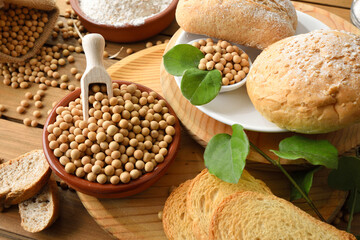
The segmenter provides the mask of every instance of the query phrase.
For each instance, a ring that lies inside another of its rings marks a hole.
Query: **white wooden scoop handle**
[[[103,37],[99,34],[87,34],[83,39],[83,47],[86,58],[86,68],[81,80],[81,88],[83,104],[83,117],[86,122],[89,116],[88,112],[89,108],[88,97],[90,84],[106,84],[108,99],[113,98],[112,82],[110,77],[106,71],[103,64],[103,53],[105,45],[105,41]]]
[[[82,45],[86,58],[86,68],[85,72],[86,72],[94,67],[103,67],[104,69],[103,60],[103,53],[105,45],[105,41],[101,34],[89,34],[84,37],[82,41]]]

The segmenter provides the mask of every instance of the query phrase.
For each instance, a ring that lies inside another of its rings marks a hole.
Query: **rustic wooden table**
[[[61,190],[61,210],[59,218],[52,227],[40,233],[32,234],[25,231],[21,228],[17,206],[13,206],[0,215],[0,239],[112,239],[112,237],[99,227],[83,206],[76,193],[68,190]],[[63,90],[59,88],[50,88],[46,91],[46,95],[43,102],[45,107],[42,110],[43,117],[39,120],[39,124],[37,128],[23,126],[22,121],[25,117],[30,116],[34,107],[29,108],[26,113],[21,115],[14,111],[24,97],[24,93],[28,91],[35,93],[38,89],[35,83],[30,89],[13,89],[9,86],[5,86],[0,77],[0,103],[6,106],[7,110],[0,119],[0,158],[6,161],[26,152],[38,148],[42,146],[41,140],[42,128],[46,118],[46,112],[52,107],[52,103],[59,100],[69,92],[68,90]],[[302,2],[324,9],[341,17],[350,22],[350,9],[352,0],[307,0]],[[154,37],[145,41],[131,44],[119,44],[107,42],[106,50],[111,55],[119,51],[121,47],[128,48],[132,48],[135,52],[145,48],[145,44],[149,41],[155,44],[159,40],[163,41],[170,38],[178,28],[175,20],[166,30]],[[192,140],[186,132],[182,132],[182,141],[188,143],[185,145],[190,146],[183,149],[190,154],[181,154],[184,156],[197,158],[202,155],[203,148]],[[74,64],[69,64],[60,70],[60,74],[69,72],[71,67],[77,67],[82,73],[85,68],[85,56],[82,54],[73,54],[76,60]],[[65,0],[56,0],[60,9],[60,19],[64,20],[65,11],[71,7],[65,3]],[[106,68],[127,56],[126,51],[124,51],[115,59],[106,59],[104,62]],[[353,228],[353,232],[360,235],[360,213],[354,218]],[[50,39],[47,43],[50,46],[58,42],[63,42],[62,38],[55,41]],[[76,86],[79,86],[79,82],[72,78],[70,82]],[[346,223],[342,222],[337,226],[344,229]],[[76,41],[73,38],[70,43],[76,45]]]

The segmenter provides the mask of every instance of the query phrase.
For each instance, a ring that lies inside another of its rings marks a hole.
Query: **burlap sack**
[[[34,47],[31,49],[24,55],[17,57],[13,57],[4,53],[0,52],[0,63],[16,63],[23,62],[27,59],[35,55],[38,50],[42,47],[51,34],[59,15],[59,10],[56,4],[55,0],[0,0],[4,2],[26,7],[33,8],[41,10],[48,11],[49,20],[45,25],[43,31],[38,39],[34,43]]]

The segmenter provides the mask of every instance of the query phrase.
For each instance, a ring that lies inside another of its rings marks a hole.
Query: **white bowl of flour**
[[[96,32],[102,34],[106,40],[118,42],[131,42],[143,40],[157,34],[167,27],[174,19],[175,15],[175,11],[178,0],[149,0],[147,1],[139,0],[70,0],[71,4],[74,10],[79,16],[85,28],[90,32]]]

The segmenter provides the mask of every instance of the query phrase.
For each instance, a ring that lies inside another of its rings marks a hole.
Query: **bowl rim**
[[[49,146],[47,127],[55,121],[57,115],[55,110],[61,106],[67,106],[72,101],[79,97],[81,92],[80,87],[64,97],[57,103],[48,116],[43,128],[42,143],[45,156],[52,170],[63,180],[78,191],[88,194],[91,192],[98,196],[103,194],[105,198],[106,195],[132,191],[136,188],[142,188],[144,184],[150,181],[159,175],[162,176],[170,165],[175,159],[178,150],[180,146],[181,132],[180,123],[174,111],[170,105],[161,95],[157,93],[159,99],[165,100],[170,113],[175,116],[175,122],[174,127],[176,133],[173,138],[173,141],[168,148],[168,153],[165,157],[163,162],[157,165],[152,172],[146,173],[140,177],[125,184],[120,182],[121,183],[115,185],[110,183],[102,184],[95,182],[91,182],[87,180],[66,172],[64,166],[63,167]],[[118,83],[119,85],[126,84],[136,84],[141,91],[151,92],[153,90],[143,85],[136,83],[120,80],[112,80],[113,83]]]
[[[107,24],[99,23],[96,22],[87,16],[82,10],[79,4],[79,0],[70,0],[71,7],[72,7],[76,14],[90,23],[94,25],[109,29],[125,29],[129,30],[138,28],[147,24],[150,24],[155,21],[164,17],[172,11],[177,6],[178,0],[172,0],[168,7],[151,17],[145,19],[145,20],[144,24],[138,25],[138,26],[126,24],[124,26],[120,26],[122,27]]]

